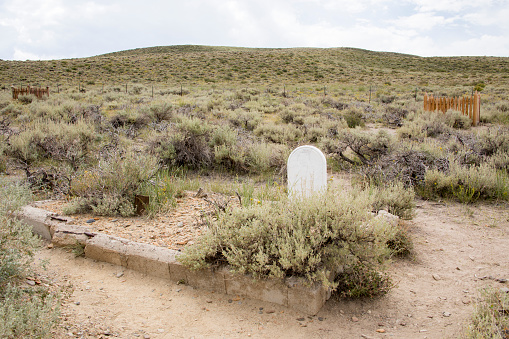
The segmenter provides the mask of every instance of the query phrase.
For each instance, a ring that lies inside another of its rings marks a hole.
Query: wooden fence
[[[432,95],[424,94],[424,110],[427,111],[434,112],[439,111],[443,113],[447,112],[450,109],[454,110],[459,111],[464,115],[469,116],[472,121],[472,126],[477,126],[480,120],[480,108],[481,102],[480,93],[476,92],[472,96],[454,97],[440,97],[436,98]]]
[[[40,99],[44,96],[42,95],[47,95],[49,98],[49,87],[44,88],[36,87],[31,87],[29,84],[27,87],[23,88],[24,87],[18,88],[11,86],[13,99],[18,99],[19,94],[20,95],[25,95],[32,94],[36,96],[36,97]]]

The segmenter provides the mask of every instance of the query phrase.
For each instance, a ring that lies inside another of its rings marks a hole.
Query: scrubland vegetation
[[[341,295],[355,297],[385,294],[393,284],[383,269],[393,256],[410,254],[412,246],[403,224],[393,225],[373,216],[382,208],[404,219],[412,219],[415,198],[455,200],[469,205],[478,201],[508,202],[509,196],[509,58],[468,57],[454,58],[430,58],[348,49],[239,49],[192,46],[175,46],[129,51],[83,59],[24,62],[0,61],[0,83],[41,85],[53,88],[50,96],[41,100],[29,95],[13,102],[7,89],[0,93],[0,173],[18,175],[38,195],[69,199],[67,213],[93,212],[98,215],[134,215],[133,199],[136,194],[150,195],[149,217],[173,206],[184,190],[203,188],[240,197],[242,208],[222,205],[208,222],[209,232],[182,256],[182,261],[192,267],[227,265],[235,272],[279,278],[297,275],[336,289]],[[353,179],[351,187],[340,187],[331,179],[327,194],[304,200],[288,201],[285,190],[286,160],[292,149],[303,144],[314,144],[327,155],[329,176],[341,174]],[[482,90],[481,125],[473,129],[468,118],[453,110],[443,114],[422,111],[423,92],[454,96],[470,94],[473,89]]]

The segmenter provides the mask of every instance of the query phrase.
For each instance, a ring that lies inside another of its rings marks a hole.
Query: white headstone
[[[287,165],[288,183],[288,190],[290,198],[293,197],[308,197],[314,193],[325,191],[327,186],[327,170],[326,159],[323,153],[317,148],[313,146],[305,145],[306,146],[301,146],[292,151],[288,159]]]

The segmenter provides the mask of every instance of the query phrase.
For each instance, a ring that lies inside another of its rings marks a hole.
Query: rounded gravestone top
[[[305,197],[325,190],[327,183],[327,174],[326,159],[324,155],[317,147],[309,145],[304,145],[293,150],[288,159],[287,165],[288,177],[288,189],[290,197],[301,196]]]

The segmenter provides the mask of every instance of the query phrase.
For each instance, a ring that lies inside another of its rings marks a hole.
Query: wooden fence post
[[[473,116],[472,118],[473,126],[477,126],[477,125],[479,122],[479,109],[480,109],[479,105],[480,97],[477,91],[476,91],[473,98]]]

